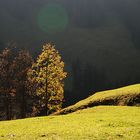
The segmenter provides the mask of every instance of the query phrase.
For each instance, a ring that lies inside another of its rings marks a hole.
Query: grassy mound
[[[53,116],[34,118],[25,119],[21,120],[0,122],[0,140],[122,140],[120,139],[127,140],[139,140],[140,138],[140,111],[139,107],[117,106],[99,106],[93,108],[81,110],[78,111],[70,114],[57,116]]]
[[[59,112],[55,113],[56,114],[65,114],[77,111],[77,110],[84,109],[90,107],[101,105],[117,105],[128,106],[132,106],[134,105],[139,106],[140,104],[140,84],[136,84],[136,85],[127,86],[127,87],[120,88],[113,90],[104,91],[102,92],[98,92],[86,99],[79,102],[72,106],[68,107],[64,109]]]

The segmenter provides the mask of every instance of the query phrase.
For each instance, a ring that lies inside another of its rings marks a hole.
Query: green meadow
[[[116,106],[97,106],[99,107],[95,107],[83,110],[80,110],[74,113],[69,114],[65,115],[55,116],[43,117],[26,119],[13,121],[8,121],[0,122],[0,140],[139,140],[140,138],[140,111],[139,107]]]
[[[140,140],[140,110],[139,106],[140,84],[134,85],[114,90],[111,90],[97,93],[82,101],[81,101],[74,105],[64,109],[56,114],[49,116],[30,118],[20,120],[6,121],[0,121],[0,140]]]

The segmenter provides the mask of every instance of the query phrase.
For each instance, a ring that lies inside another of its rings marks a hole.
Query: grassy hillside
[[[98,92],[86,99],[79,102],[74,105],[64,109],[57,113],[55,114],[65,114],[76,111],[80,109],[82,109],[95,106],[102,105],[130,105],[128,106],[136,105],[140,105],[140,84],[135,84],[137,85],[126,86],[128,87],[119,88],[114,90],[110,90],[101,92]]]
[[[96,107],[79,111],[66,115],[54,116],[34,118],[12,121],[8,121],[0,122],[0,140],[121,140],[136,140],[140,139],[140,111],[139,107],[113,106],[99,106],[101,107]]]

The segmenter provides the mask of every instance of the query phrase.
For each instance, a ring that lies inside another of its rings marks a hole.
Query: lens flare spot
[[[52,33],[61,32],[65,30],[68,24],[68,16],[66,11],[61,5],[55,4],[48,4],[48,5],[43,7],[43,8],[40,9],[38,16],[38,25],[41,30],[48,33]]]

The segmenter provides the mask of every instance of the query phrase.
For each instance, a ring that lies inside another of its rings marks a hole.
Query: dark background
[[[65,106],[72,104],[98,91],[115,88],[131,84],[140,83],[140,0],[115,0],[117,1],[109,0],[72,0],[68,1],[64,0],[0,0],[0,49],[4,48],[7,43],[13,41],[18,43],[18,47],[22,48],[26,48],[30,51],[34,58],[38,55],[44,42],[53,42],[58,50],[59,50],[66,64],[66,71],[68,71],[68,77],[65,83]],[[51,3],[61,5],[67,14],[69,20],[67,27],[62,31],[51,33],[45,32],[40,29],[37,22],[38,14],[41,8]]]

